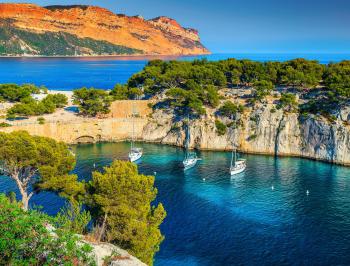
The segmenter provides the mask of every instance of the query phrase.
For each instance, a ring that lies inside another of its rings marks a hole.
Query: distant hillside
[[[41,7],[33,4],[11,4],[1,3],[0,8],[0,55],[45,55],[49,56],[98,55],[124,55],[129,54],[160,55],[179,55],[206,54],[210,52],[202,45],[197,30],[184,28],[174,20],[166,17],[159,17],[150,20],[146,20],[139,16],[133,17],[115,14],[103,8],[82,5]]]

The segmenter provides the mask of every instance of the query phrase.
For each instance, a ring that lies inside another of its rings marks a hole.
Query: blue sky
[[[350,53],[350,0],[215,0],[122,0],[118,1],[108,0],[65,0],[61,1],[49,0],[33,0],[32,2],[41,5],[66,4],[85,4],[98,5],[109,9],[116,13],[123,13],[129,15],[141,15],[146,18],[150,18],[162,15],[168,16],[176,19],[184,26],[198,29],[203,43],[213,52],[218,53],[337,53]],[[17,0],[12,2],[30,2],[30,0],[22,1]]]

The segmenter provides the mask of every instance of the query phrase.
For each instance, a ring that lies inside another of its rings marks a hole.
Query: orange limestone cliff
[[[5,50],[8,55],[18,54],[35,55],[66,55],[66,51],[74,52],[80,55],[107,54],[122,54],[133,53],[149,55],[182,55],[209,54],[208,50],[202,45],[197,30],[184,28],[174,20],[166,17],[160,17],[150,20],[146,20],[139,16],[131,17],[124,15],[115,14],[108,10],[99,7],[79,5],[71,6],[54,6],[42,7],[32,4],[18,4],[0,3],[0,50]],[[60,47],[64,44],[68,47]],[[33,39],[38,38],[34,43]]]

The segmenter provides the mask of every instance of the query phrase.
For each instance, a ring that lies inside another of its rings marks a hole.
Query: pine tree
[[[159,227],[166,215],[166,213],[161,203],[156,206],[151,206],[157,195],[157,190],[154,186],[154,177],[138,174],[137,166],[133,163],[121,161],[115,161],[111,166],[104,169],[104,173],[94,172],[90,185],[92,201],[99,211],[99,216],[103,222],[102,228],[105,228],[104,239],[120,246],[147,264],[152,265],[154,256],[164,238],[161,233]]]

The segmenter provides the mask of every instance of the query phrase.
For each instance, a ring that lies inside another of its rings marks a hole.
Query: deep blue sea
[[[30,83],[38,85],[44,85],[53,90],[70,90],[83,87],[94,87],[102,89],[112,89],[116,83],[125,83],[131,75],[141,70],[147,62],[149,60],[157,58],[168,60],[176,59],[181,60],[192,60],[195,58],[206,58],[209,60],[219,60],[228,58],[249,59],[260,61],[284,61],[300,57],[317,60],[325,64],[331,62],[335,62],[350,58],[350,54],[211,54],[213,55],[182,57],[105,57],[83,58],[0,58],[0,83]]]
[[[248,167],[246,172],[231,179],[229,172],[230,152],[200,152],[202,160],[197,166],[184,172],[180,166],[183,156],[182,149],[168,146],[143,144],[144,155],[139,165],[139,172],[146,174],[156,174],[156,186],[158,190],[158,200],[163,203],[168,215],[161,227],[165,239],[155,260],[155,266],[165,266],[202,265],[206,266],[223,265],[350,265],[350,168],[342,167],[304,159],[292,158],[276,158],[269,156],[242,155],[247,161]],[[98,144],[81,145],[73,147],[77,155],[77,165],[75,171],[81,179],[89,179],[91,171],[97,170],[117,159],[127,159],[129,143],[102,143]],[[32,198],[32,204],[43,205],[43,210],[51,214],[56,213],[63,204],[62,200],[51,193],[41,193]],[[0,177],[0,192],[15,189],[15,183]],[[95,162],[96,169],[92,168]],[[310,194],[305,194],[308,189]]]

